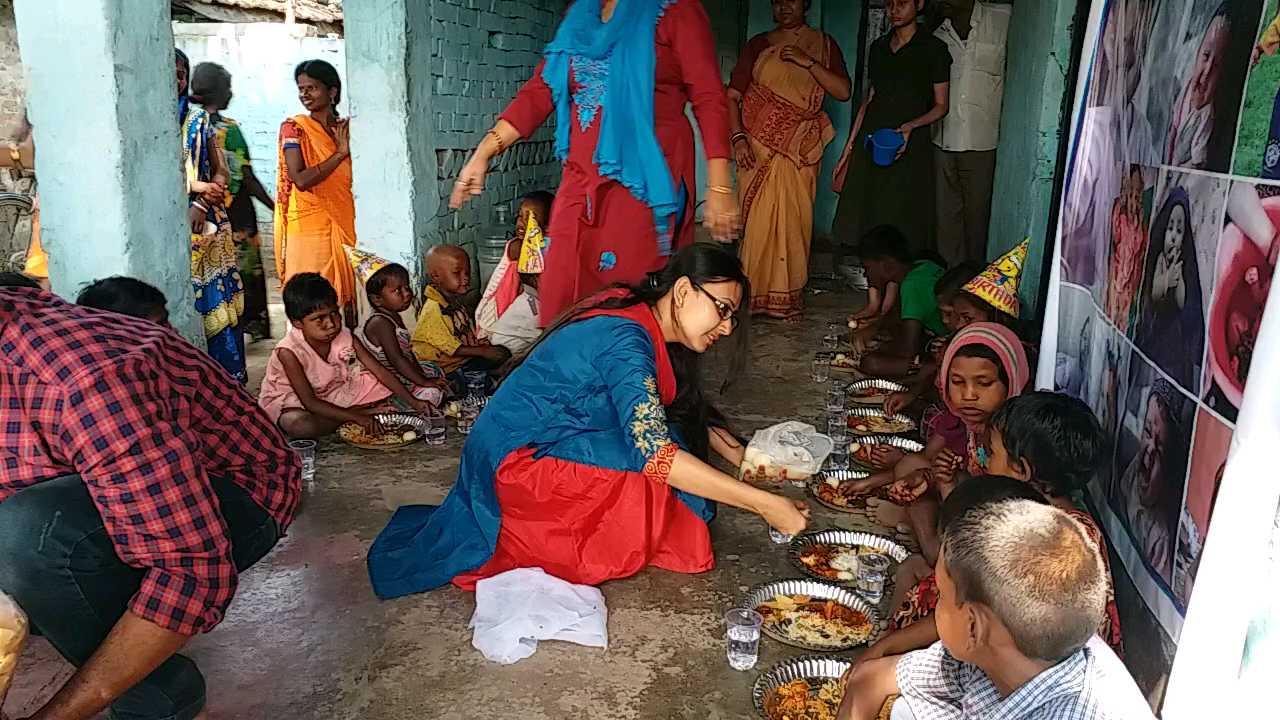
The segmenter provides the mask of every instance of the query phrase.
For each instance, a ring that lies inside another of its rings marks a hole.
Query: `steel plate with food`
[[[890,435],[906,433],[914,431],[917,426],[915,421],[902,414],[887,414],[882,409],[874,408],[853,408],[848,410],[848,426],[851,432],[860,435]]]
[[[849,401],[861,405],[881,405],[894,393],[905,392],[909,390],[906,386],[889,380],[872,378],[851,383],[847,389],[847,396]]]
[[[766,720],[834,720],[844,693],[842,678],[853,664],[847,659],[819,656],[803,656],[786,660],[765,671],[757,678],[752,691],[753,702],[758,713]]]
[[[912,453],[921,452],[924,448],[923,444],[916,440],[893,435],[872,435],[858,438],[849,445],[848,453],[851,459],[873,470],[885,470],[885,465],[876,461],[873,456],[876,447],[883,446],[900,449],[905,453]]]
[[[818,651],[839,651],[863,645],[870,641],[878,621],[875,611],[862,599],[847,589],[814,580],[786,580],[766,583],[749,591],[745,606],[755,609],[765,619],[761,631],[774,639],[793,646]]]
[[[873,496],[888,501],[887,486],[880,486],[869,492],[854,493],[849,485],[855,481],[867,478],[871,473],[866,470],[847,470],[845,471],[826,471],[809,484],[810,493],[821,504],[831,509],[848,513],[859,512],[866,508],[866,499]]]
[[[828,530],[799,535],[792,541],[788,554],[793,564],[808,575],[817,579],[844,584],[855,580],[858,567],[858,556],[870,554],[887,554],[896,562],[900,562],[908,556],[908,550],[900,544],[889,538],[869,533],[844,530]]]
[[[337,434],[340,439],[353,446],[366,449],[394,449],[414,443],[423,438],[426,422],[423,418],[412,414],[388,413],[375,416],[379,427],[376,432],[371,433],[357,423],[346,423],[338,428]]]

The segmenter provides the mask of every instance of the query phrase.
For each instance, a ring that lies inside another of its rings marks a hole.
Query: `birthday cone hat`
[[[965,285],[964,290],[982,299],[991,305],[1015,318],[1019,317],[1020,305],[1018,294],[1019,281],[1029,248],[1029,237],[992,263],[980,274]]]
[[[351,246],[344,246],[344,250],[350,263],[357,280],[362,284],[366,282],[376,272],[390,263],[386,260],[378,256]]]
[[[544,260],[543,253],[545,245],[543,231],[535,218],[530,214],[520,250],[517,269],[518,273],[539,274],[544,271]]]

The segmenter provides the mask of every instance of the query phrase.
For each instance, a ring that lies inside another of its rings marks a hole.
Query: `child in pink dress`
[[[376,427],[375,415],[390,409],[387,402],[393,396],[406,406],[420,412],[432,412],[432,404],[418,398],[358,340],[343,325],[334,288],[318,273],[301,273],[291,278],[284,288],[283,297],[286,313],[291,325],[284,338],[273,350],[260,391],[259,403],[290,438],[317,438],[331,433],[344,423],[354,422],[371,431]]]

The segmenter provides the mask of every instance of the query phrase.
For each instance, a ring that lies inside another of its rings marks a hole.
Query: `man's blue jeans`
[[[44,636],[64,658],[78,667],[87,661],[122,615],[142,582],[145,571],[125,565],[115,552],[99,514],[80,477],[72,475],[28,487],[0,503],[0,589],[14,597],[28,615],[34,632]],[[108,713],[109,720],[191,720],[205,704],[205,681],[193,661],[176,654],[115,702]],[[280,535],[275,521],[240,488],[228,480],[211,480],[227,527],[236,567],[242,571],[264,556],[276,543]]]

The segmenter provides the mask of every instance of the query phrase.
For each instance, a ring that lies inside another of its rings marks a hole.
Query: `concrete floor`
[[[520,717],[529,720],[596,718],[649,720],[752,718],[750,687],[758,672],[735,673],[726,663],[720,617],[751,584],[800,575],[786,560],[784,547],[771,545],[762,520],[727,508],[712,524],[717,569],[694,577],[653,570],[603,586],[609,610],[610,647],[604,651],[562,643],[543,643],[531,658],[509,667],[488,663],[471,646],[467,624],[474,607],[472,595],[452,588],[387,602],[376,600],[369,587],[364,560],[368,545],[397,505],[412,502],[439,503],[454,480],[461,442],[452,436],[447,446],[435,450],[419,444],[397,451],[364,451],[337,444],[321,446],[315,487],[307,489],[299,517],[277,549],[241,578],[240,590],[224,622],[211,633],[194,639],[187,651],[207,675],[210,717],[221,720],[313,718],[379,720],[435,718],[455,720]],[[821,417],[824,386],[809,380],[809,365],[827,322],[839,320],[861,301],[850,293],[809,295],[811,310],[804,324],[755,323],[752,367],[722,403],[739,430],[747,433],[786,419]],[[59,686],[71,670],[41,639],[32,640],[5,710],[22,718]],[[813,528],[877,529],[865,516],[833,513],[815,504]],[[802,652],[764,638],[758,669]],[[252,352],[258,377],[271,343],[259,343]]]

